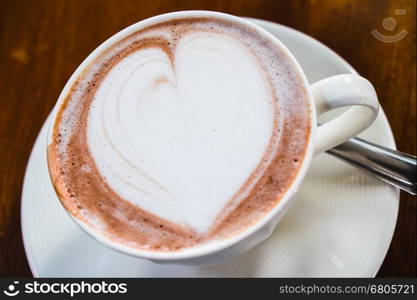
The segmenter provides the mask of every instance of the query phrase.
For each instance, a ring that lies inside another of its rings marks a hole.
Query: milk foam
[[[142,49],[129,55],[106,75],[94,97],[88,117],[88,145],[99,172],[115,192],[130,202],[164,219],[191,227],[200,233],[207,232],[220,212],[258,166],[269,143],[273,126],[273,101],[270,89],[266,84],[264,71],[258,66],[255,58],[242,43],[232,37],[210,32],[198,32],[185,35],[179,40],[174,55],[173,63],[163,50],[155,48]]]
[[[240,232],[255,223],[275,206],[294,180],[302,163],[310,133],[310,110],[304,84],[298,72],[283,50],[254,30],[245,26],[213,18],[198,18],[170,21],[138,31],[115,43],[98,56],[74,82],[57,115],[53,131],[53,140],[48,149],[48,163],[52,181],[62,203],[71,213],[108,237],[127,246],[149,250],[174,251],[211,240],[229,237]]]

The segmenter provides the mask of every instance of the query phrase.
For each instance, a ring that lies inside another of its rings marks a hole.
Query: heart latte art
[[[96,57],[75,81],[60,107],[53,127],[52,140],[48,149],[48,162],[53,184],[63,204],[73,215],[113,240],[134,248],[164,251],[172,251],[214,240],[230,237],[244,230],[255,223],[273,208],[292,183],[303,161],[310,132],[309,108],[305,89],[299,73],[283,51],[260,33],[246,26],[214,18],[196,18],[175,20],[154,25],[138,31],[115,43]]]

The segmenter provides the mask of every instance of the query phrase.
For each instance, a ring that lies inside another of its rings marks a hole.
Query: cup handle
[[[339,107],[352,106],[348,111],[328,122],[318,126],[317,131],[314,153],[317,154],[330,149],[342,143],[366,129],[376,118],[378,113],[379,107],[377,96],[374,88],[370,82],[361,76],[350,74],[341,74],[324,79],[311,85],[311,89],[315,103],[317,114],[318,116],[328,111]]]

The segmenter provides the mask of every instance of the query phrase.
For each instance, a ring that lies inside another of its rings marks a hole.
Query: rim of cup
[[[52,141],[52,129],[55,122],[56,115],[74,82],[78,78],[80,74],[94,59],[111,45],[117,42],[132,33],[136,31],[152,25],[175,19],[206,17],[209,18],[218,18],[227,20],[241,24],[255,30],[283,50],[299,74],[307,93],[310,109],[310,115],[311,129],[310,134],[302,164],[297,174],[286,192],[276,205],[265,215],[254,224],[230,238],[212,240],[202,244],[197,244],[196,246],[173,251],[160,251],[139,249],[127,246],[119,242],[115,241],[101,233],[88,224],[74,216],[66,209],[65,210],[80,227],[101,243],[117,251],[133,256],[152,260],[167,261],[181,260],[195,258],[215,253],[228,248],[244,240],[255,233],[277,215],[285,212],[291,203],[294,195],[305,176],[313,155],[316,132],[316,114],[315,105],[307,79],[300,65],[293,55],[280,40],[261,27],[243,18],[224,13],[200,10],[190,10],[167,13],[155,16],[135,23],[121,30],[103,42],[92,52],[86,58],[73,73],[61,92],[59,97],[51,113],[48,135],[47,145],[50,145]]]

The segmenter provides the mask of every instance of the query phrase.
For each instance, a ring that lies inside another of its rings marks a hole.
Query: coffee
[[[62,203],[70,213],[107,237],[119,243],[135,248],[158,251],[173,251],[220,239],[232,237],[256,223],[276,205],[291,185],[302,164],[310,134],[310,109],[306,90],[299,72],[284,50],[251,27],[213,17],[178,19],[153,25],[137,31],[118,41],[97,56],[75,81],[60,107],[52,128],[52,141],[48,147],[48,165],[54,187]]]

